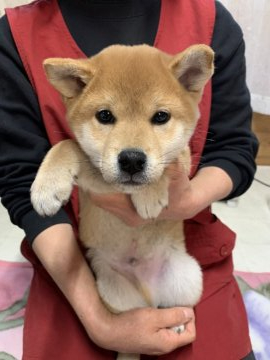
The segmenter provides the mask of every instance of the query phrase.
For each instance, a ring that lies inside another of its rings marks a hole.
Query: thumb
[[[166,173],[168,177],[169,177],[171,182],[176,181],[178,182],[183,180],[181,179],[188,179],[188,171],[185,167],[180,161],[176,161],[176,162],[170,164],[166,169]]]
[[[160,323],[160,328],[170,328],[172,327],[181,325],[191,321],[195,317],[194,312],[192,308],[182,307],[176,307],[174,308],[162,309],[162,311],[160,314],[159,325]]]

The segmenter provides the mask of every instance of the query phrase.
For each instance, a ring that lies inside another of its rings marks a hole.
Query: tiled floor
[[[5,208],[0,204],[0,260],[15,261],[24,261],[24,259],[20,253],[20,242],[24,235],[23,231],[14,225],[10,223],[9,217],[7,212]]]
[[[270,188],[263,185],[256,181],[254,181],[250,189],[243,195],[239,198],[232,201],[228,204],[222,202],[214,203],[213,210],[230,228],[236,232],[237,236],[236,246],[234,252],[234,260],[236,270],[256,272],[270,272]],[[259,166],[255,178],[260,180],[270,185],[270,166]]]
[[[252,186],[244,195],[229,204],[220,202],[213,205],[213,209],[216,214],[237,233],[237,240],[236,247],[234,251],[235,270],[258,272],[270,272],[270,188],[269,188],[255,181]],[[0,259],[11,261],[23,261],[19,248],[23,233],[20,229],[10,224],[6,210],[0,205]],[[255,177],[269,184],[270,184],[270,166],[260,166]]]

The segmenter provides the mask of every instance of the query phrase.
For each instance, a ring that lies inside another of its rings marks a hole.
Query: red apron
[[[202,299],[196,308],[197,338],[194,343],[160,358],[168,360],[239,360],[251,351],[246,315],[240,293],[232,274],[233,268],[231,253],[235,243],[235,234],[211,213],[209,207],[194,218],[185,222],[185,232],[188,251],[201,263],[204,275],[204,293]],[[69,32],[63,19],[56,0],[39,0],[34,3],[13,9],[7,9],[7,16],[16,45],[30,80],[37,95],[49,139],[52,145],[62,140],[73,136],[65,120],[65,110],[59,95],[46,80],[42,65],[44,59],[50,57],[58,57],[81,58],[86,57],[78,47]],[[23,254],[32,262],[35,271],[27,306],[24,333],[24,352],[23,359],[58,360],[115,359],[115,353],[101,349],[91,342],[68,302],[46,272],[24,239],[22,246]],[[193,44],[200,43],[210,44],[215,20],[215,9],[214,0],[162,0],[161,12],[159,26],[154,46],[173,55]],[[201,116],[191,143],[193,161],[192,176],[196,172],[208,129],[211,104],[211,82],[208,83],[200,106]],[[74,228],[77,232],[78,201],[75,191],[67,210],[74,222]],[[150,358],[144,355],[143,359]]]

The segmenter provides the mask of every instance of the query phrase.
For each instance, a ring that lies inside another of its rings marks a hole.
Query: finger
[[[125,194],[116,194],[102,195],[91,193],[91,199],[94,203],[94,204],[102,209],[111,213],[117,217],[129,226],[134,227],[141,226],[145,224],[150,221],[142,219],[138,214],[133,204],[130,199],[130,197]]]
[[[130,198],[126,194],[118,193],[117,193],[102,195],[94,193],[91,193],[90,196],[92,201],[98,206],[102,208],[108,209],[110,208],[133,209],[133,205],[131,202]]]
[[[157,334],[158,336],[157,341],[159,341],[160,347],[156,355],[160,355],[171,352],[177,348],[184,346],[193,342],[196,338],[196,333],[195,322],[193,318],[192,320],[185,325],[185,329],[183,332],[179,333],[176,332],[172,329],[160,329]]]
[[[184,165],[177,161],[171,164],[170,164],[166,170],[166,172],[169,177],[171,181],[179,181],[179,177],[181,180],[181,177],[187,177],[187,174],[183,166]]]
[[[194,341],[196,337],[196,331],[195,322],[193,318],[192,320],[191,320],[185,324],[185,326],[184,331],[178,334],[177,332],[178,338],[176,341],[177,341],[184,345],[190,343]]]
[[[172,346],[175,346],[175,348],[177,347],[186,345],[194,341],[196,337],[196,333],[195,322],[192,320],[186,324],[185,327],[184,331],[180,333],[176,333],[173,329],[169,329],[167,330],[173,332],[173,336],[171,336],[171,340]]]
[[[95,200],[94,201],[107,203],[116,202],[123,202],[127,201],[126,196],[125,194],[119,193],[103,194],[99,194],[92,192],[90,194],[91,199]]]
[[[189,322],[188,321],[185,325],[184,331],[186,331],[190,333],[193,333],[195,329],[195,318],[191,319]]]
[[[188,323],[189,322],[193,319],[195,318],[194,311],[190,308],[186,308],[180,307],[182,308],[174,308],[158,310],[160,312],[158,317],[157,320],[159,324],[160,328],[170,328],[184,324]]]

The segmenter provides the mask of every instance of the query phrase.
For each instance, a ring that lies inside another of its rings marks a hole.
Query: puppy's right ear
[[[93,77],[93,73],[90,68],[89,60],[64,59],[62,58],[48,58],[43,63],[44,69],[48,80],[61,95],[66,98],[73,98],[80,94],[91,79]]]

